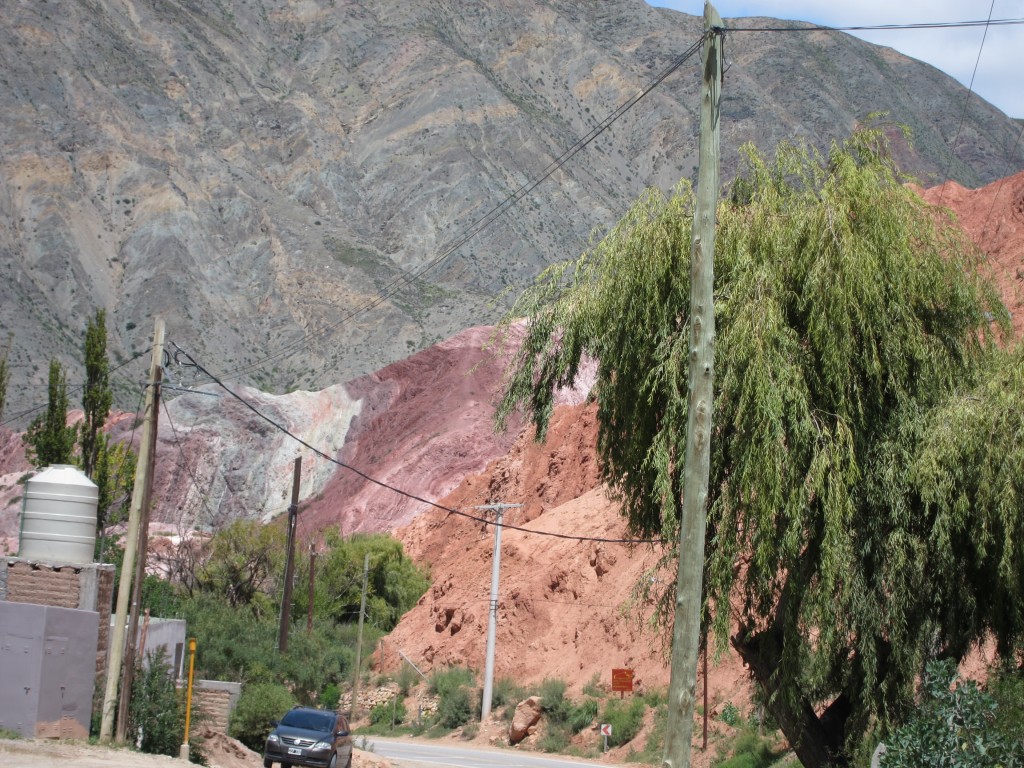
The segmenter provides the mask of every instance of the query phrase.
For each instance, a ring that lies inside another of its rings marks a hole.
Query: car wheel
[[[272,768],[273,764],[272,760],[268,758],[264,758],[263,762],[264,768]]]
[[[331,760],[329,764],[328,768],[337,768],[337,753],[335,752],[332,756]]]

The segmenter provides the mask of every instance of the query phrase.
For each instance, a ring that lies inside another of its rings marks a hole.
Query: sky
[[[977,61],[973,91],[1011,117],[1024,118],[1024,24],[988,28],[987,35],[984,27],[954,29],[857,32],[851,33],[871,42],[893,48],[909,56],[933,65],[968,87]],[[832,0],[717,0],[713,3],[728,27],[730,17],[762,16],[836,26],[948,22],[983,20],[989,18],[989,8],[993,19],[1024,18],[1024,0],[934,0],[855,0],[851,3]],[[671,8],[693,15],[703,15],[703,0],[647,0],[652,5]]]

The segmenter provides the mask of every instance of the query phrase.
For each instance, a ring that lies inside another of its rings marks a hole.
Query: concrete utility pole
[[[154,328],[153,351],[146,392],[143,428],[129,517],[129,522],[117,598],[114,623],[110,638],[106,682],[101,721],[100,741],[111,742],[123,661],[128,604],[131,593],[142,511],[147,502],[146,491],[157,427],[156,398],[157,378],[163,358],[164,322],[161,318],[156,318]]]
[[[701,94],[698,184],[691,245],[690,350],[688,382],[688,416],[684,471],[684,495],[681,519],[666,740],[663,764],[664,768],[689,768],[697,670],[701,630],[701,602],[712,423],[715,323],[713,297],[713,270],[716,208],[719,194],[719,124],[721,92],[723,23],[715,8],[707,1],[704,6],[705,40],[703,55],[703,84]]]
[[[299,490],[301,475],[301,457],[297,457],[294,462],[293,483],[291,502],[288,511],[288,524],[285,581],[284,580],[279,635],[279,653],[287,652],[291,608],[292,586],[294,574],[294,554],[297,518]]]
[[[491,711],[493,691],[494,656],[495,650],[499,576],[500,571],[501,537],[503,526],[503,514],[506,509],[519,508],[522,504],[497,503],[478,506],[475,509],[496,511],[494,554],[492,562],[492,572],[488,626],[485,657],[485,671],[482,704],[481,722],[485,722]]]
[[[358,623],[357,645],[352,696],[349,717],[350,726],[355,717],[357,706],[361,661],[363,626],[368,585],[369,551],[364,556],[364,570],[361,597],[361,602]]]

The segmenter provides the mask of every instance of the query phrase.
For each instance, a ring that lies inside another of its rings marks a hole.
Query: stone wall
[[[238,700],[241,690],[241,684],[229,682],[202,680],[196,680],[193,685],[193,715],[195,724],[206,726],[218,732],[227,733],[231,714]]]
[[[359,690],[359,706],[355,719],[368,718],[371,710],[375,707],[382,704],[390,704],[399,694],[399,689],[396,683],[367,690]],[[438,705],[438,697],[423,695],[416,700],[421,716],[426,717],[436,713]],[[343,693],[340,699],[338,709],[343,712],[349,712],[351,707],[351,693]],[[406,720],[415,720],[418,712],[407,708]]]

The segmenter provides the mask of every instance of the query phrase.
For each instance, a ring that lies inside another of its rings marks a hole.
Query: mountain
[[[155,315],[167,321],[167,337],[210,371],[264,391],[319,390],[365,375],[466,328],[494,321],[517,290],[547,264],[576,254],[618,219],[645,186],[667,190],[695,173],[699,65],[693,57],[502,217],[476,231],[474,226],[618,107],[646,87],[700,37],[702,20],[633,0],[487,0],[477,3],[382,0],[10,0],[0,21],[0,332],[12,336],[12,383],[7,419],[43,402],[48,362],[54,355],[68,367],[71,384],[82,380],[81,347],[86,320],[98,306],[107,309],[121,407],[134,408],[145,363],[125,364],[147,353]],[[790,34],[737,32],[727,35],[722,129],[723,179],[731,179],[744,141],[769,149],[781,138],[802,138],[824,148],[876,110],[913,129],[915,145],[896,143],[901,163],[926,181],[952,178],[966,185],[985,183],[1024,167],[1017,124],[930,66],[843,34],[817,31]],[[774,19],[742,19],[742,26],[778,26]]]

